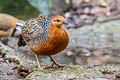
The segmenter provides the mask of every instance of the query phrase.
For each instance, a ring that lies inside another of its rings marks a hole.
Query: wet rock
[[[120,20],[113,20],[115,21],[111,21],[100,23],[96,23],[92,25],[88,25],[77,29],[69,29],[68,32],[70,36],[69,48],[72,47],[79,47],[94,48],[106,48],[115,49],[119,49],[120,47],[120,43],[119,39],[120,41],[120,35],[119,37],[120,31],[120,27],[118,26],[120,26],[119,22]]]

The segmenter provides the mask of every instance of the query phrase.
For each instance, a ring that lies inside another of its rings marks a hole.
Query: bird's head
[[[56,27],[60,28],[62,25],[63,24],[67,24],[64,19],[64,17],[60,16],[56,16],[52,18],[51,22],[54,27]]]

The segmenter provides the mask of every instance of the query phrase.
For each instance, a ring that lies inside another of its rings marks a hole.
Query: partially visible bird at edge
[[[63,66],[63,65],[57,62],[53,59],[52,55],[54,55],[60,52],[66,48],[69,42],[69,37],[66,31],[63,27],[63,24],[68,24],[65,21],[64,17],[60,16],[57,16],[50,18],[43,16],[38,16],[40,17],[33,18],[27,21],[26,22],[22,29],[22,34],[19,39],[18,44],[19,47],[22,46],[28,45],[31,50],[35,53],[35,55],[37,62],[38,66],[38,70],[43,70],[43,67],[41,67],[39,59],[39,55],[44,56],[48,56],[51,60],[53,62],[52,67],[55,65],[58,66]]]
[[[21,29],[25,22],[22,20],[18,19],[15,17],[4,13],[0,13],[0,39],[3,37],[12,37],[19,36],[21,33]],[[5,45],[0,41],[0,48],[7,49]]]
[[[16,32],[19,31],[20,32],[19,35],[21,34],[21,28],[24,24],[25,22],[23,20],[17,19],[17,18],[7,14],[1,13],[0,14],[0,37],[10,37],[16,35]]]

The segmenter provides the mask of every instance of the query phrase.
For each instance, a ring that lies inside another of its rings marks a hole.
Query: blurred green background
[[[66,6],[65,0],[59,0],[61,1],[57,0],[0,0],[0,13],[6,13],[13,16],[17,17],[17,18],[25,20],[39,15],[50,16],[52,14],[51,9],[54,9],[54,11],[58,10],[57,12],[61,11],[62,8],[63,10]],[[62,2],[62,4],[59,4],[59,2]],[[53,12],[53,13],[57,14],[54,12]]]
[[[35,7],[31,6],[29,2],[26,0],[0,0],[0,13],[6,13],[17,17],[21,19],[27,19],[34,16],[39,14],[39,12]]]

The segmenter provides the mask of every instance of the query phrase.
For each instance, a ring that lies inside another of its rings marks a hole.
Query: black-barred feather
[[[29,22],[28,20],[22,30],[22,32],[24,39],[25,40],[30,44],[28,45],[32,45],[33,46],[38,44],[35,44],[35,41],[40,41],[38,42],[47,41],[49,40],[49,35],[48,31],[49,25],[51,21],[50,18],[44,17],[45,16],[40,16],[37,18],[30,19]]]

